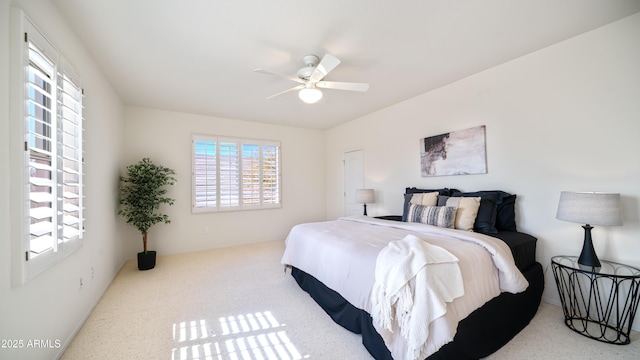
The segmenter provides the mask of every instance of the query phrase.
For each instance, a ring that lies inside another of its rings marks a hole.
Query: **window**
[[[19,160],[13,163],[23,171],[16,171],[20,179],[22,199],[13,211],[21,215],[20,240],[21,283],[80,248],[83,231],[83,212],[82,97],[81,80],[73,68],[56,50],[24,15],[20,12],[20,44],[19,58],[14,58],[22,71],[13,79],[22,96],[16,96],[12,113],[14,134],[21,133],[23,141],[22,152]]]
[[[192,139],[193,155],[193,164],[192,209],[193,213],[204,212],[277,208],[281,207],[280,152],[280,142],[270,141],[242,139],[215,136],[193,135]]]

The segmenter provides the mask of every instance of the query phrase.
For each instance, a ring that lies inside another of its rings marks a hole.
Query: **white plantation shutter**
[[[80,246],[83,233],[83,143],[83,131],[81,78],[26,17],[22,17],[20,24],[23,36],[22,67],[24,73],[20,79],[24,93],[20,106],[22,110],[15,113],[20,115],[24,137],[24,199],[23,203],[24,237],[22,247],[24,251],[22,282],[65,257]]]
[[[28,254],[27,258],[41,254],[49,250],[57,252],[57,231],[58,217],[56,213],[56,158],[54,153],[56,140],[56,112],[57,102],[55,98],[57,75],[56,66],[59,59],[58,55],[48,43],[36,32],[26,44],[28,48],[25,109],[26,113],[25,121],[27,142],[25,146],[28,176],[28,185],[26,197],[29,209],[28,226]]]
[[[260,168],[260,149],[259,145],[253,144],[243,144],[242,149],[242,183],[243,187],[242,190],[242,204],[247,206],[250,205],[259,205],[261,197]]]
[[[194,208],[213,208],[217,207],[217,142],[213,140],[201,139],[197,141],[193,140],[194,152],[194,162],[193,167],[194,171],[193,200]]]
[[[219,162],[218,172],[219,176],[219,189],[218,196],[220,207],[224,207],[228,209],[233,209],[238,207],[240,203],[240,150],[239,141],[231,139],[223,139],[219,140],[218,146],[219,150],[218,154]]]
[[[264,204],[275,205],[280,205],[280,147],[275,145],[264,145],[262,148],[262,200]]]
[[[82,181],[83,173],[82,164],[83,160],[82,125],[82,90],[79,84],[81,79],[68,64],[64,62],[64,72],[59,74],[58,91],[58,153],[58,173],[60,177],[57,183],[58,187],[58,213],[61,218],[62,233],[58,235],[64,242],[82,238],[83,230],[82,225],[83,221],[83,188]]]
[[[259,209],[280,207],[280,146],[279,142],[229,138],[200,135],[192,135],[193,159],[193,187],[192,212],[203,212]]]

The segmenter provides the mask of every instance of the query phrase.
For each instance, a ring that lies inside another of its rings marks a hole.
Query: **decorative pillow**
[[[431,192],[429,193],[413,193],[410,202],[410,204],[429,206],[437,206],[439,192]]]
[[[459,194],[454,192],[452,196],[478,196],[482,197],[481,207],[480,208],[477,221],[475,225],[475,230],[481,232],[490,234],[494,234],[500,231],[517,231],[515,216],[515,207],[516,195],[499,190],[491,190],[489,191],[481,191],[469,193],[461,193]],[[495,201],[495,205],[494,214],[489,218],[489,204]]]
[[[446,203],[446,207],[457,207],[458,209],[456,213],[455,226],[456,229],[470,231],[474,230],[474,226],[480,205],[481,199],[480,197],[450,197]]]
[[[499,192],[501,201],[499,201],[497,205],[496,226],[497,230],[508,231],[517,231],[515,217],[515,207],[516,195],[503,192]]]
[[[449,198],[449,196],[438,195],[438,201],[437,206],[446,206],[446,202]]]
[[[451,195],[453,197],[480,197],[481,200],[476,219],[473,228],[475,231],[487,234],[495,234],[499,231],[496,227],[497,205],[499,198],[499,194],[495,191],[479,191],[477,192],[473,192],[463,193],[459,192]]]
[[[408,222],[416,222],[446,228],[455,228],[455,223],[457,208],[445,206],[429,206],[417,205],[411,204],[408,216]]]
[[[437,192],[441,195],[448,196],[451,194],[452,190],[447,188],[435,189],[420,189],[413,187],[407,187],[405,189],[403,210],[402,221],[406,222],[410,204],[411,199],[413,194],[418,193],[428,193]]]
[[[450,195],[452,191],[448,188],[434,189],[420,189],[413,187],[409,188],[408,186],[406,189],[405,187],[405,194],[422,193],[438,192],[441,195],[449,196]]]

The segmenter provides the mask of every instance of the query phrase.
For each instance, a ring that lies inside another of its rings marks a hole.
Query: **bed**
[[[466,193],[450,189],[424,189],[406,188],[403,216],[372,218],[362,216],[346,217],[331,221],[303,224],[293,227],[287,238],[282,263],[291,269],[291,274],[300,287],[318,303],[336,323],[355,333],[362,334],[363,345],[375,359],[480,359],[498,350],[529,323],[538,309],[544,285],[542,266],[535,259],[536,237],[516,231],[514,210],[515,196],[501,191],[489,191]],[[389,310],[380,294],[382,273],[381,259],[392,250],[408,246],[412,239],[419,247],[429,246],[453,257],[455,261],[427,261],[418,274],[423,277],[414,277],[402,287],[416,292],[415,299],[441,297],[434,289],[445,285],[444,314],[438,313],[438,306],[421,306],[427,301],[416,301],[411,310],[428,316],[423,323],[415,323],[418,316],[408,316],[412,322],[400,323],[400,311],[388,320]],[[443,282],[431,277],[439,272],[444,276],[459,273],[463,293],[448,292],[447,286],[455,287],[453,279]],[[455,220],[446,219],[445,209],[453,204],[457,204]],[[476,210],[469,213],[469,202],[477,204]],[[466,213],[466,225],[456,223]],[[439,216],[426,216],[426,211]]]

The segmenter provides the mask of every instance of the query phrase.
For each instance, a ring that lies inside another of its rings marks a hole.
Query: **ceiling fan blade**
[[[311,75],[309,79],[313,84],[323,79],[325,76],[339,65],[341,61],[337,58],[327,53],[322,59],[315,69]]]
[[[316,87],[322,88],[342,90],[355,91],[366,92],[369,88],[369,84],[365,83],[338,82],[332,81],[320,81],[316,83]]]
[[[281,95],[291,92],[299,90],[305,88],[305,85],[303,84],[288,89],[279,93],[277,93],[266,98],[268,100]]]
[[[279,77],[304,84],[306,82],[305,81],[299,78],[270,71],[259,68],[252,71],[265,74]]]

